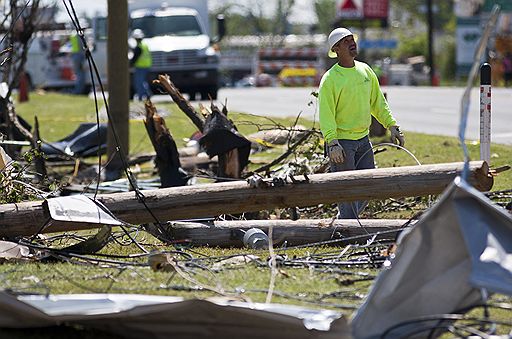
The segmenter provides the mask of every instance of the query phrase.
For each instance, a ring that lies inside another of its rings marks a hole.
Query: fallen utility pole
[[[463,169],[464,164],[460,162],[428,165],[386,168],[319,174],[315,174],[308,177],[294,177],[293,183],[274,184],[271,180],[257,187],[250,187],[246,181],[239,181],[207,184],[142,191],[146,205],[152,212],[148,212],[133,192],[118,193],[98,195],[97,199],[102,203],[118,218],[128,223],[137,224],[155,222],[154,216],[162,221],[209,217],[222,214],[237,213],[287,207],[306,206],[343,201],[349,201],[394,198],[412,196],[421,196],[441,193]],[[42,201],[33,201],[14,204],[0,205],[0,236],[26,235],[41,232],[52,232],[97,227],[81,223],[54,224],[48,229],[40,230],[41,225],[49,219],[48,213],[44,210]],[[468,182],[481,191],[488,191],[494,183],[488,165],[483,161],[474,161],[469,163]]]
[[[176,239],[188,239],[191,245],[196,246],[239,247],[243,246],[242,238],[244,232],[252,228],[258,228],[268,234],[268,229],[272,226],[273,245],[280,245],[286,243],[287,247],[337,239],[350,238],[349,243],[364,243],[379,231],[376,240],[394,240],[405,225],[413,225],[416,221],[407,224],[409,220],[397,219],[346,219],[342,220],[336,219],[301,219],[299,220],[243,220],[215,221],[211,224],[192,222],[177,222],[171,223],[172,231]],[[341,245],[345,245],[349,242],[340,242]]]

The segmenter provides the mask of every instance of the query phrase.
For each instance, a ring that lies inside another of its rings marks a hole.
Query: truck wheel
[[[187,93],[189,97],[189,101],[195,101],[196,93],[197,92],[191,91],[189,92],[187,92]]]
[[[129,99],[132,100],[134,100],[135,96],[135,92],[134,87],[130,85],[129,95]]]
[[[217,100],[218,94],[218,88],[216,87],[212,87],[214,88],[211,88],[210,92],[210,96],[211,96],[213,100]]]
[[[30,92],[31,91],[35,90],[35,88],[30,73],[26,73],[28,82],[28,87]]]
[[[90,92],[91,94],[92,89],[92,85],[85,85],[82,93],[81,94],[85,95],[89,95]]]
[[[201,100],[209,100],[209,96],[214,100],[216,100],[218,95],[218,89],[215,87],[211,87],[209,88],[200,92],[201,96]]]

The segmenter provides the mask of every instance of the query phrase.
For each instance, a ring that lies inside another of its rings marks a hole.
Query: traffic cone
[[[23,70],[20,74],[19,81],[18,92],[18,102],[25,102],[29,100],[28,89],[28,79],[26,74]]]

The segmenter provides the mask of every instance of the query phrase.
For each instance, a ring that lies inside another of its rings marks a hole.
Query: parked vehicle
[[[73,70],[73,66],[70,53],[69,37],[73,32],[70,30],[57,30],[53,31],[38,32],[35,36],[31,44],[27,54],[27,60],[25,66],[25,70],[31,88],[60,89],[72,89],[74,85],[76,77]],[[98,62],[106,65],[106,56],[92,48],[92,57]],[[92,30],[86,30],[86,37],[90,46],[94,46],[92,34]],[[106,68],[99,69],[101,79],[106,82],[107,77]],[[91,81],[87,75],[85,93],[90,89]],[[87,66],[86,74],[89,74]]]
[[[197,93],[204,99],[208,99],[208,94],[215,100],[220,85],[219,76],[219,69],[220,53],[215,43],[221,40],[225,30],[223,18],[218,18],[218,34],[216,38],[211,38],[209,33],[207,0],[175,0],[167,2],[138,0],[129,2],[130,30],[141,29],[145,35],[144,41],[148,46],[152,55],[153,63],[149,73],[149,82],[156,78],[158,74],[169,74],[172,80],[181,91],[188,94],[193,99]],[[46,57],[52,62],[47,62],[43,71],[42,66],[35,67],[39,73],[44,73],[42,78],[31,75],[32,83],[37,86],[57,88],[62,87],[72,87],[74,75],[62,80],[60,69],[66,65],[69,58],[62,49],[59,53],[60,58],[51,59],[48,53]],[[106,83],[107,47],[107,18],[96,18],[93,24],[91,38],[93,47],[92,54],[101,73],[102,80]],[[57,75],[59,81],[52,81]],[[45,67],[53,64],[58,65],[54,67]],[[33,66],[27,65],[27,69]]]
[[[153,62],[149,74],[149,83],[160,74],[169,74],[174,84],[183,92],[188,94],[193,100],[198,92],[202,99],[208,99],[208,94],[215,100],[220,86],[219,71],[220,53],[216,45],[223,36],[225,31],[223,18],[218,18],[218,35],[214,38],[210,38],[210,32],[208,16],[207,0],[175,0],[163,3],[159,1],[138,1],[129,2],[130,22],[130,31],[141,29],[145,35],[144,41],[148,46],[152,55]],[[96,49],[106,51],[106,18],[96,20]],[[131,45],[135,46],[132,40]]]

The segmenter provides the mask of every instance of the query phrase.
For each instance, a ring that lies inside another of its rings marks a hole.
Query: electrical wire
[[[96,122],[98,126],[98,139],[99,137],[99,111],[95,80],[96,78],[100,87],[107,116],[109,121],[113,121],[109,108],[105,93],[103,84],[96,64],[86,41],[83,29],[80,24],[79,20],[71,0],[63,0],[63,3],[69,16],[82,43],[87,62],[88,61],[96,112]],[[143,204],[146,210],[151,216],[162,234],[171,239],[173,238],[172,233],[166,228],[163,225],[146,203],[144,195],[140,190],[128,165],[128,163],[125,155],[121,148],[121,145],[118,134],[113,124],[111,122],[110,127],[115,141],[116,151],[121,161],[126,176],[130,184],[133,188],[138,201]],[[101,154],[99,154],[99,167],[97,184],[93,200],[96,200],[100,180],[101,170]],[[114,156],[110,157],[112,161]]]

